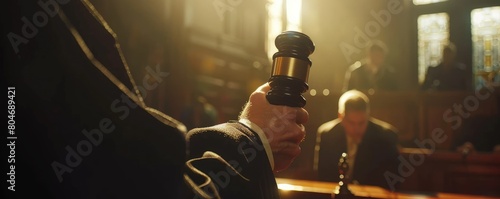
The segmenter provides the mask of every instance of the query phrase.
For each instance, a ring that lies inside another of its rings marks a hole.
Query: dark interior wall
[[[185,34],[184,45],[187,57],[185,67],[190,71],[191,85],[184,88],[191,91],[192,96],[202,96],[217,109],[218,123],[236,119],[251,92],[266,81],[270,73],[270,63],[265,50],[267,31],[266,25],[267,21],[266,0],[250,1],[233,1],[217,0],[213,1],[197,0],[186,0],[183,30]]]

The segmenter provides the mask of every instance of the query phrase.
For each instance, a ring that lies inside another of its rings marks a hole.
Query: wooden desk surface
[[[478,196],[444,193],[437,193],[431,196],[423,194],[422,195],[414,194],[391,192],[387,190],[380,187],[363,185],[358,185],[350,184],[349,188],[356,196],[364,198],[386,198],[409,199],[494,199],[495,197]],[[334,189],[338,185],[337,183],[316,181],[300,180],[280,178],[276,178],[276,179],[282,198],[288,198],[289,193],[297,192],[304,193],[309,193],[318,195],[324,195],[326,199],[330,196]]]

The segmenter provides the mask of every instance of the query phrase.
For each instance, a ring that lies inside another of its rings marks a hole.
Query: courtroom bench
[[[500,153],[475,153],[463,154],[458,152],[444,151],[434,151],[426,149],[412,148],[405,148],[401,150],[402,157],[410,163],[414,170],[405,180],[401,185],[400,190],[417,191],[443,192],[500,196]],[[419,161],[418,157],[424,157],[423,161]]]

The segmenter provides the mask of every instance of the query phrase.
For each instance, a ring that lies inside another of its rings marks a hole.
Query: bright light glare
[[[278,184],[278,189],[286,191],[294,190],[299,191],[303,190],[302,186],[298,186],[289,184]]]
[[[270,0],[268,6],[268,16],[269,14],[268,23],[268,36],[267,47],[268,57],[271,58],[276,51],[277,53],[277,49],[274,44],[275,37],[279,35],[282,31],[282,19],[281,21],[282,12],[283,0]]]
[[[311,97],[312,96],[316,96],[317,92],[315,89],[311,89],[310,92]]]
[[[413,4],[416,5],[421,5],[434,3],[448,1],[446,0],[413,0]]]
[[[287,16],[287,30],[301,31],[301,14],[302,4],[302,0],[287,0],[286,2]]]
[[[328,96],[330,94],[330,90],[328,89],[324,89],[323,91],[323,95],[326,96]]]
[[[301,31],[301,20],[302,4],[302,0],[268,0],[268,7],[267,5],[268,13],[268,37],[266,46],[269,58],[272,59],[273,54],[278,51],[277,50],[274,44],[274,41],[277,36],[284,31]]]

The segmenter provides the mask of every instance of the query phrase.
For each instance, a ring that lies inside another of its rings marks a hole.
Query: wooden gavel
[[[308,56],[314,52],[315,48],[314,44],[308,36],[302,33],[293,31],[285,31],[276,37],[275,44],[278,50],[273,56],[273,61],[271,77],[268,81],[272,89],[267,93],[266,97],[269,102],[274,105],[283,105],[293,107],[304,107],[306,104],[306,99],[301,95],[309,89],[307,82],[310,68],[312,64]]]

